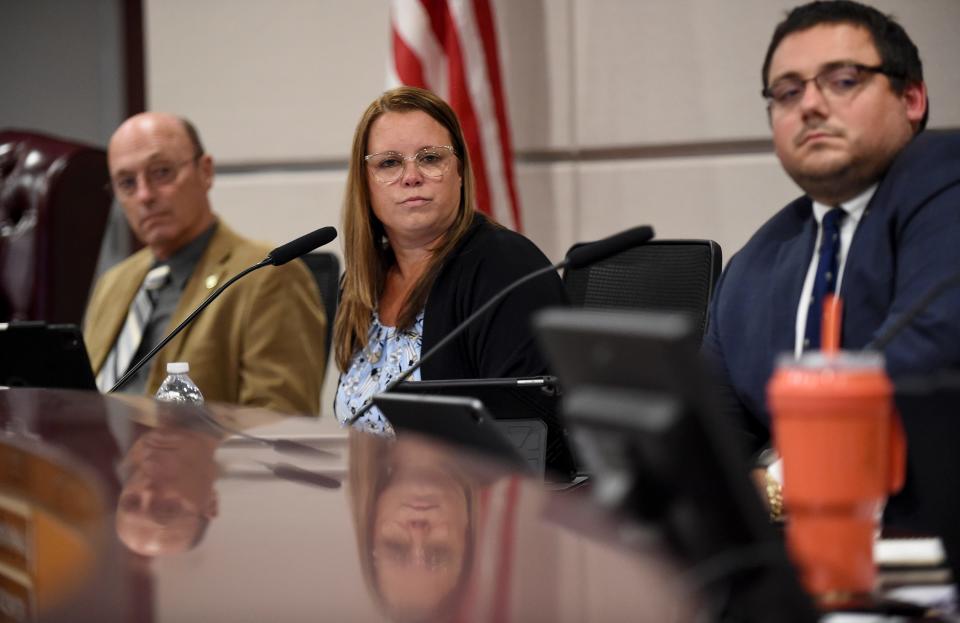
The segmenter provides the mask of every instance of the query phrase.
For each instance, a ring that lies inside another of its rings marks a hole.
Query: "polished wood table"
[[[143,398],[107,397],[91,392],[2,388],[0,406],[0,620],[125,621],[681,621],[693,618],[697,605],[680,572],[658,548],[655,539],[642,539],[577,491],[557,492],[507,469],[496,461],[403,432],[395,439],[320,432],[317,420],[213,404],[202,408],[170,405]]]

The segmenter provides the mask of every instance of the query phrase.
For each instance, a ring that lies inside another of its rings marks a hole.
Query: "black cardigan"
[[[545,307],[565,306],[568,301],[561,281],[557,273],[549,273],[526,284],[510,294],[482,316],[467,330],[423,365],[420,376],[423,380],[518,377],[542,375],[547,372],[546,362],[536,346],[530,319],[534,312]],[[549,264],[549,260],[533,243],[518,233],[491,224],[486,217],[477,214],[471,227],[459,245],[447,260],[431,290],[425,306],[423,337],[421,355],[425,353],[485,302],[515,280]]]

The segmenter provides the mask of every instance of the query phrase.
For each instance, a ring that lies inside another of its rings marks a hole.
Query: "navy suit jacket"
[[[846,260],[840,294],[843,301],[842,348],[852,350],[862,349],[937,283],[960,271],[960,132],[940,133],[922,131],[896,157],[869,203],[856,230]],[[711,307],[708,331],[702,352],[718,374],[724,409],[747,432],[749,449],[756,450],[770,437],[765,390],[779,353],[794,353],[796,312],[803,283],[812,255],[816,232],[810,197],[802,197],[790,203],[760,228],[728,264],[718,284]],[[893,378],[960,365],[960,288],[951,289],[940,296],[884,348],[887,370]]]

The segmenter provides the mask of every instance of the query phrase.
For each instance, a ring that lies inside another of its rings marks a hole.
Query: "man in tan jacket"
[[[113,189],[136,236],[147,246],[106,273],[98,282],[86,311],[84,336],[102,392],[153,347],[219,285],[248,266],[262,260],[271,249],[238,236],[213,214],[208,195],[214,176],[213,158],[205,153],[195,128],[186,120],[163,113],[142,113],[125,121],[112,136],[107,150]],[[125,392],[154,394],[165,375],[167,361],[188,361],[191,375],[207,400],[266,407],[280,411],[317,414],[325,363],[325,319],[316,284],[303,262],[291,262],[285,265],[258,270],[230,287],[120,390]],[[142,338],[135,341],[133,358],[116,355],[135,333],[124,329],[142,287],[151,303],[139,309]]]

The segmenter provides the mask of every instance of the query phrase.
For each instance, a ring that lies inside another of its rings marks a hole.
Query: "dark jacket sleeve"
[[[722,424],[731,428],[738,439],[745,454],[754,456],[770,443],[770,432],[749,412],[737,393],[730,376],[720,337],[721,323],[720,302],[723,295],[724,273],[717,285],[711,304],[707,330],[701,349],[701,354],[706,366],[715,403],[722,418]]]
[[[481,317],[457,339],[423,365],[422,379],[487,378],[535,376],[547,373],[546,363],[536,344],[531,322],[535,312],[546,307],[567,305],[567,300],[559,276],[553,271],[518,288]],[[551,263],[534,244],[519,234],[482,222],[440,273],[426,304],[423,349],[424,353],[487,301],[516,280]]]
[[[903,231],[904,240],[898,258],[895,295],[884,323],[877,332],[878,336],[892,327],[902,315],[941,283],[956,277],[960,268],[960,247],[955,236],[960,229],[960,184],[942,194],[925,206]],[[929,374],[941,368],[956,367],[960,362],[960,288],[953,286],[932,299],[914,319],[892,339],[884,351],[889,372],[894,378],[912,374]]]

